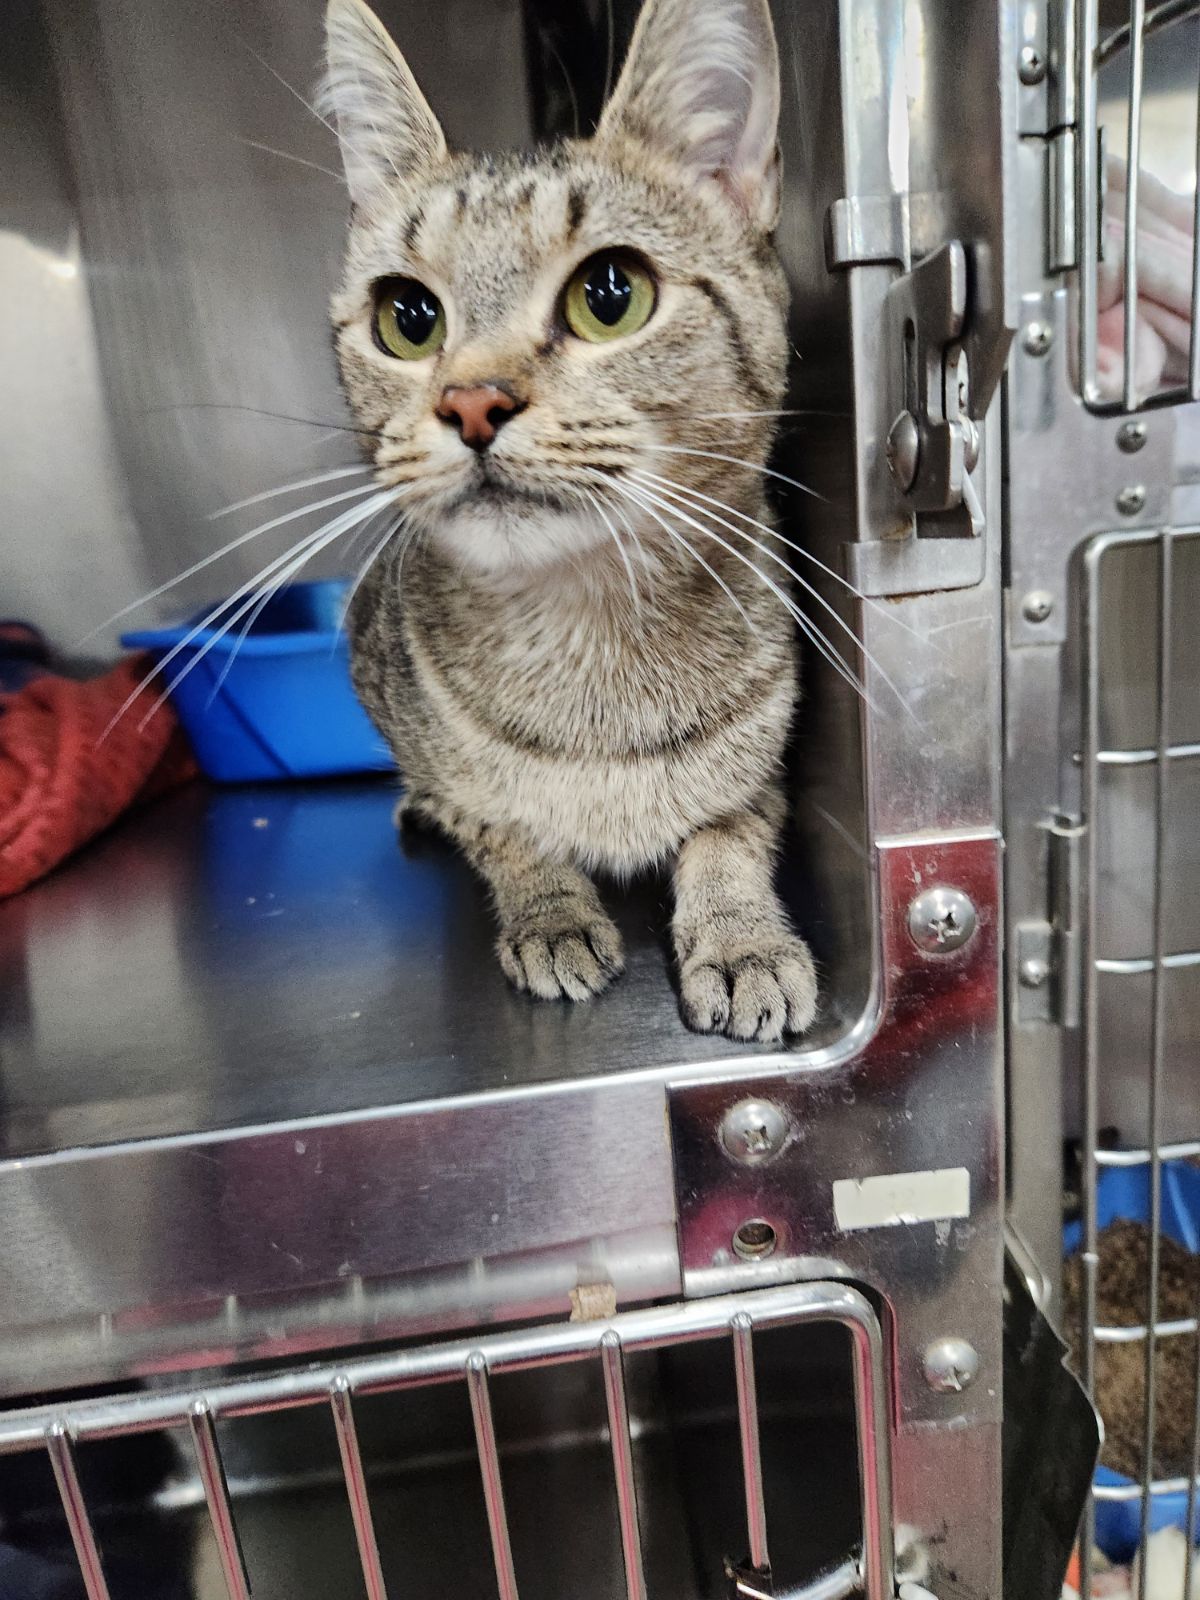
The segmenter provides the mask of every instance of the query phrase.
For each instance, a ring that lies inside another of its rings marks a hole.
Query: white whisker
[[[249,147],[316,171],[331,178],[344,187],[345,183],[344,176],[320,164],[274,147],[262,142],[235,135],[236,140]]]
[[[712,539],[755,574],[780,602],[788,613],[829,663],[855,690],[872,710],[878,710],[861,681],[830,642],[779,585],[736,548],[687,513],[643,487],[641,492],[663,507],[672,511],[700,533]]]
[[[847,413],[811,408],[784,408],[774,409],[731,411],[708,413],[697,413],[677,411],[666,411],[654,413],[655,415],[682,420],[734,420],[760,418],[817,416],[824,417],[845,417]]]
[[[825,497],[810,487],[772,468],[729,455],[683,446],[644,444],[640,448],[663,453],[681,454],[709,459],[743,468],[787,484],[823,502]]]
[[[209,653],[246,613],[256,606],[261,610],[263,599],[261,580],[277,571],[280,564],[278,560],[216,608],[165,656],[134,694],[164,668],[180,650],[209,628],[219,615],[252,588],[252,593],[221,625],[168,684],[139,722],[138,731],[142,731],[156,712]],[[307,562],[389,498],[390,492],[377,496],[377,505],[370,510],[361,506],[352,508],[303,540],[281,559],[286,565],[274,586],[276,590],[297,575]],[[105,734],[115,725],[115,717]]]
[[[746,542],[784,570],[790,578],[799,583],[832,617],[835,622],[850,638],[900,702],[907,708],[907,702],[880,663],[867,649],[855,630],[815,588],[792,570],[788,563],[774,552],[729,521],[713,512],[692,506],[693,510],[715,522]],[[685,505],[690,504],[683,493],[669,488],[664,491],[670,498]],[[635,470],[635,475],[640,479],[646,475]],[[814,628],[818,625],[810,618]]]
[[[235,641],[234,646],[227,655],[226,662],[221,670],[205,705],[207,707],[211,705],[221,691],[221,686],[229,675],[229,669],[233,666],[238,654],[255,624],[258,620],[286,582],[286,574],[280,574],[261,595],[258,603],[242,625],[242,630]],[[379,512],[368,512],[364,517],[359,517],[357,523],[358,533],[355,533],[355,540],[364,528],[369,528]],[[307,561],[316,552],[310,552],[306,557]],[[351,522],[349,527],[354,529],[355,523]],[[346,512],[347,517],[350,517],[350,512]],[[354,539],[349,543],[354,545]]]
[[[631,520],[618,500],[614,499],[609,501],[609,508],[618,519],[635,547],[639,560],[648,582],[652,598],[656,598],[654,569],[656,565],[648,555]]]
[[[122,608],[76,641],[75,648],[87,642],[115,622],[159,597],[233,551],[261,535],[311,512],[321,510],[350,498],[367,494],[373,486],[367,485],[295,509],[237,537],[216,551],[211,553],[177,575]]]
[[[641,608],[640,595],[638,591],[631,561],[612,521],[607,515],[596,494],[584,486],[583,491],[607,529],[616,547],[627,572],[634,609],[640,616]]]
[[[208,514],[207,521],[218,520],[243,509],[281,495],[353,475],[360,475],[374,470],[372,466],[362,464],[350,466],[341,466],[254,494]]]
[[[639,476],[648,478],[665,487],[684,492],[694,501],[698,500],[722,510],[755,527],[803,557],[883,618],[897,626],[925,645],[929,642],[929,634],[938,630],[921,631],[914,628],[878,601],[866,595],[843,576],[827,565],[809,551],[769,526],[714,497],[693,489],[685,489],[676,482],[661,475],[634,469]],[[806,589],[810,586],[797,574],[793,574]]]
[[[97,745],[102,744],[140,695],[163,669],[216,620],[221,614],[245,595],[253,591],[256,597],[261,584],[295,556],[298,551],[312,552],[315,545],[333,526],[340,524],[347,514],[343,513],[332,522],[306,536],[268,564],[210,611],[182,637],[135,687],[116,712],[98,739]],[[356,506],[353,510],[356,514],[361,508]],[[380,495],[380,505],[384,497]]]
[[[348,592],[339,616],[337,631],[339,635],[344,631],[347,618],[354,599],[359,589],[378,559],[401,525],[403,520],[402,516],[389,525],[359,569]],[[404,548],[412,541],[415,531],[410,529]]]
[[[607,480],[612,483],[612,487],[657,521],[671,539],[695,559],[724,592],[752,632],[758,633],[757,627],[727,583],[695,549],[686,538],[667,522],[640,493],[627,484],[620,484]]]
[[[310,101],[250,46],[246,43],[245,47],[258,63],[276,79],[334,138],[340,145],[343,141],[343,137],[332,123],[318,111]],[[357,152],[361,159],[367,159],[361,152]],[[347,138],[344,142],[353,146]]]

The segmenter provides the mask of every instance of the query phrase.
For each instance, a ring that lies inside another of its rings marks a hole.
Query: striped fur
[[[761,475],[689,451],[765,461],[786,378],[785,284],[768,238],[777,213],[777,64],[766,0],[648,0],[620,81],[594,139],[497,157],[450,153],[400,56],[360,0],[330,0],[326,106],[337,119],[355,209],[333,319],[344,386],[359,424],[371,431],[378,480],[399,489],[414,538],[378,562],[350,613],[355,684],[404,771],[407,809],[455,837],[494,894],[499,958],[513,984],[540,997],[586,999],[621,971],[621,941],[586,873],[597,868],[623,875],[672,859],[678,900],[673,928],[684,1021],[741,1038],[773,1039],[808,1027],[817,1003],[812,961],[777,900],[770,877],[781,816],[779,769],[796,693],[795,639],[789,616],[761,579],[762,558],[727,534],[749,563],[665,507],[635,503],[648,470],[768,523]],[[572,337],[561,321],[561,293],[574,268],[598,249],[636,250],[658,281],[657,308],[639,333],[597,346]],[[371,337],[372,283],[394,273],[420,278],[446,306],[448,340],[437,357],[408,363],[384,356]],[[482,484],[480,460],[434,412],[444,387],[499,381],[526,406],[497,435]]]

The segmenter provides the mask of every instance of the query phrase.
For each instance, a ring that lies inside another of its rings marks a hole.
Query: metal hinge
[[[1073,269],[1078,266],[1079,258],[1076,210],[1076,130],[1065,126],[1046,139],[1046,188],[1049,211],[1047,233],[1047,273],[1052,274]]]
[[[1070,1029],[1079,1026],[1082,988],[1081,845],[1085,826],[1076,818],[1059,815],[1047,825],[1047,919],[1021,921],[1016,928],[1017,987],[1018,991],[1017,1018],[1020,1023],[1046,1022]]]

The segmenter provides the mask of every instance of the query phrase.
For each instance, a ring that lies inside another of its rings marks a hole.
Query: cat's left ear
[[[326,12],[326,66],[318,101],[320,111],[334,120],[351,200],[368,212],[397,184],[435,166],[447,155],[444,134],[408,66],[380,20],[362,0],[329,0]]]
[[[631,138],[671,155],[699,180],[719,183],[755,225],[767,233],[774,227],[779,211],[780,165],[777,137],[780,97],[778,53],[767,0],[645,0],[621,77],[600,122],[596,139]]]

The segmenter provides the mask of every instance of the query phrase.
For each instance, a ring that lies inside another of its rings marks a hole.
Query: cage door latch
[[[970,478],[979,454],[979,432],[971,415],[971,377],[963,334],[968,302],[968,254],[961,240],[950,240],[898,278],[887,291],[887,317],[893,348],[901,352],[902,398],[887,439],[887,461],[897,489],[914,512],[935,516],[965,507],[968,517],[925,522],[920,530],[928,536],[979,536],[984,528],[983,510]]]

